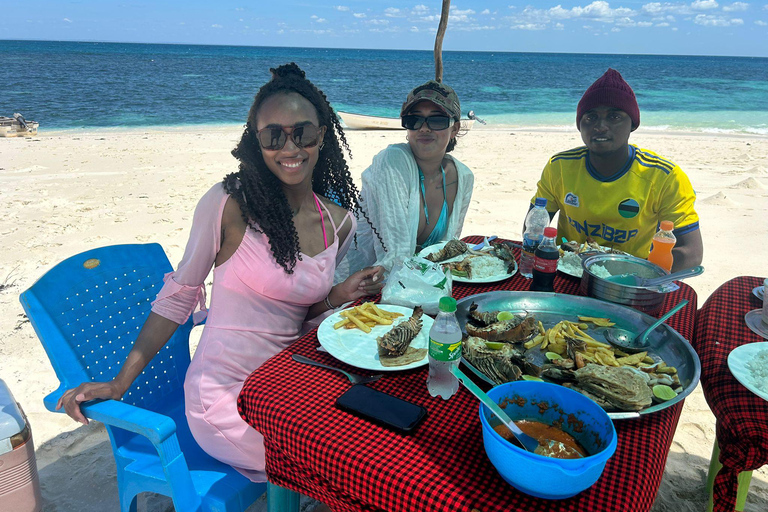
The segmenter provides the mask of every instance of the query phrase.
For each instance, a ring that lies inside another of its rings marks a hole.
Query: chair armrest
[[[148,439],[155,445],[159,445],[175,434],[176,430],[176,424],[170,417],[116,400],[95,400],[81,404],[81,409],[86,417],[113,426],[142,435]],[[67,389],[60,388],[45,397],[44,402],[47,409],[53,412],[64,413],[64,409],[56,410],[56,403]]]

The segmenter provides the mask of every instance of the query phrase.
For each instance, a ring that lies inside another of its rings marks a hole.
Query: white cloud
[[[564,28],[565,28],[563,24],[558,22],[558,23],[555,24],[554,27],[555,30],[564,30]]]
[[[379,19],[372,19],[366,22],[369,24],[376,25],[387,25],[390,23],[389,20]]]
[[[412,26],[410,29],[411,32],[415,33],[419,32],[419,28],[415,26]]]
[[[511,19],[519,24],[547,24],[554,20],[580,19],[605,23],[613,23],[618,19],[630,18],[638,13],[631,8],[620,7],[613,9],[608,2],[600,0],[591,3],[584,7],[576,6],[570,9],[563,8],[561,5],[547,9],[539,9],[529,6],[525,7],[521,13],[512,15]]]
[[[617,27],[613,27],[611,30],[611,32],[620,32],[621,30],[621,29]]]
[[[334,6],[334,9],[344,12],[350,11],[350,8],[347,6],[337,5],[339,6]]]
[[[749,8],[749,4],[744,2],[737,2],[723,7],[723,11],[728,12],[745,11]]]
[[[654,26],[661,27],[668,27],[669,25],[669,23],[665,22],[660,22],[662,23],[658,23]]]
[[[509,27],[515,30],[528,30],[532,31],[539,30],[543,30],[546,28],[546,24],[528,23],[526,24],[522,24],[514,25]]]
[[[638,22],[637,25],[639,27],[645,28],[646,27],[650,27],[654,25],[653,22],[652,22],[640,21],[642,22]]]
[[[429,11],[429,9],[426,5],[420,4],[415,6],[412,10],[414,13],[419,14],[424,14]]]
[[[63,21],[69,23],[73,23],[71,22],[73,21],[68,18],[63,18]]]
[[[361,19],[366,17],[366,14],[364,13],[355,13],[352,15],[356,18]]]
[[[490,10],[489,9],[485,9],[480,13],[484,15],[488,15],[490,14]]]
[[[318,17],[317,15],[312,15],[311,18],[313,20],[317,23],[323,23],[327,21],[325,18]]]
[[[743,25],[743,20],[738,18],[729,19],[721,16],[699,14],[693,19],[694,23],[704,26],[725,27],[737,25]]]
[[[223,26],[219,24],[213,24],[212,23],[211,28],[219,29],[223,28]]]
[[[756,20],[754,23],[759,26],[768,26],[768,23],[765,22],[760,20]]]
[[[384,10],[385,16],[390,17],[402,17],[402,15],[400,9],[390,7]]]
[[[696,0],[691,3],[691,8],[695,10],[709,10],[717,8],[719,4],[714,0]]]

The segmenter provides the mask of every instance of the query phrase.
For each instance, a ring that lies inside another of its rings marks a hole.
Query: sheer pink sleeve
[[[224,207],[229,196],[225,191],[222,184],[217,184],[202,197],[195,210],[190,236],[185,249],[184,255],[175,272],[169,272],[164,277],[164,285],[152,305],[152,311],[179,324],[184,324],[192,313],[195,325],[201,322],[207,316],[205,281],[213,265],[221,244],[221,221]]]

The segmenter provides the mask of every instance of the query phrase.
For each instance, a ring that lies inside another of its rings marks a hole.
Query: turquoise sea
[[[4,79],[0,91],[0,116],[18,112],[41,123],[41,130],[212,124],[243,124],[255,92],[269,77],[268,68],[290,61],[296,61],[325,93],[337,110],[395,117],[408,90],[434,76],[432,51],[413,51],[175,45],[76,42],[0,41],[0,65]],[[768,58],[480,52],[444,52],[444,80],[458,91],[464,112],[472,110],[491,125],[526,127],[574,126],[576,105],[583,91],[610,66],[619,70],[638,95],[643,129],[668,129],[710,132],[768,134]]]

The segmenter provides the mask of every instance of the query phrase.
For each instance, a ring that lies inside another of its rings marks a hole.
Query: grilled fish
[[[377,342],[378,352],[380,356],[391,357],[398,357],[404,354],[415,337],[418,335],[422,328],[422,322],[421,318],[424,313],[420,305],[414,308],[412,316],[407,320],[397,325],[384,335],[377,338]]]
[[[436,252],[426,256],[426,259],[433,262],[440,262],[465,253],[469,250],[467,244],[459,240],[454,239],[447,242],[443,248]]]

